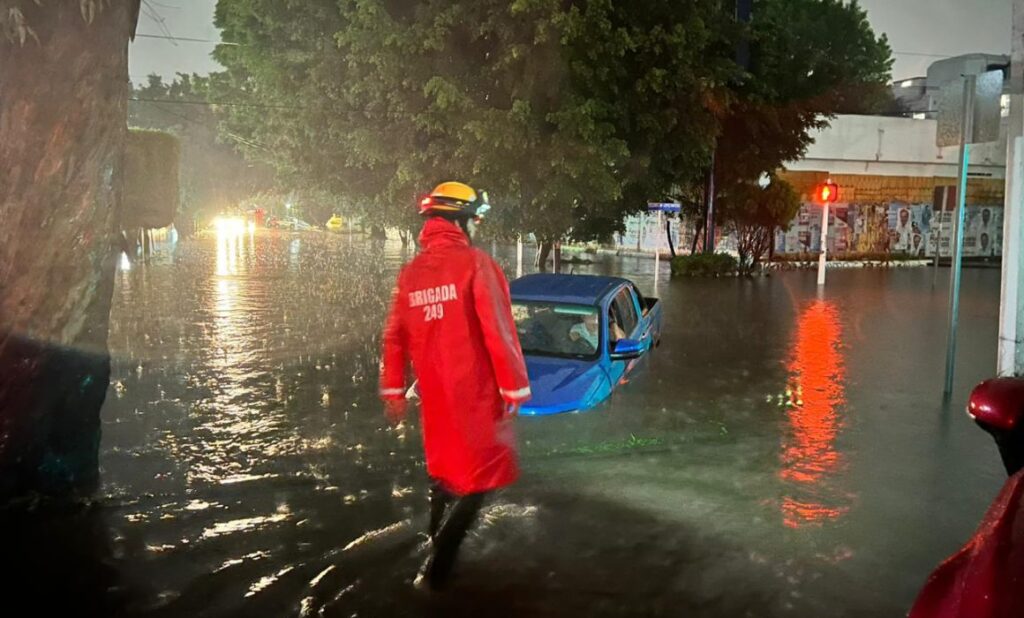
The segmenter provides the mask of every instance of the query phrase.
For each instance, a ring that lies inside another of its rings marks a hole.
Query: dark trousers
[[[450,575],[455,563],[460,545],[477,517],[482,506],[486,493],[480,493],[458,496],[448,493],[438,482],[432,482],[430,493],[430,511],[429,534],[432,540],[433,552],[426,566],[425,575],[430,586],[436,589],[444,586]]]

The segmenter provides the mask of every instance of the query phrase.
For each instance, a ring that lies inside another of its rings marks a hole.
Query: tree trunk
[[[704,217],[700,217],[696,223],[695,228],[695,232],[691,248],[691,255],[696,255],[697,251],[698,243],[700,239],[703,234],[704,224]]]
[[[546,271],[548,261],[554,248],[554,243],[549,241],[542,241],[539,242],[538,249],[535,260],[535,267],[542,271]]]
[[[93,21],[87,24],[79,2],[21,0],[18,4],[39,42],[30,37],[23,45],[0,36],[0,201],[3,223],[0,227],[0,370],[0,503],[35,492],[63,496],[92,491],[98,480],[99,413],[109,384],[110,366],[107,337],[118,250],[118,226],[127,113],[127,47],[138,17],[139,0],[116,0],[103,4],[97,2]]]
[[[561,242],[557,241],[553,243],[553,271],[560,274],[562,265],[562,259]]]

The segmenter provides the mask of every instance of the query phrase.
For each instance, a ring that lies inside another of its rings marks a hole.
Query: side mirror
[[[1014,378],[997,378],[982,383],[973,390],[970,396],[967,410],[969,415],[987,432],[995,439],[1007,471],[1011,475],[1024,467],[1024,379]]]
[[[615,343],[611,353],[612,360],[629,360],[639,358],[644,354],[645,350],[643,343],[637,340],[629,339],[620,339]]]

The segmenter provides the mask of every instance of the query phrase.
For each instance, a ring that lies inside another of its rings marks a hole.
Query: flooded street
[[[933,291],[929,269],[834,271],[820,296],[812,272],[781,273],[770,278],[668,281],[667,263],[655,292],[652,260],[603,256],[574,272],[623,275],[664,300],[664,343],[607,403],[587,414],[520,419],[518,426],[524,477],[516,486],[495,496],[463,550],[457,580],[450,591],[429,598],[408,584],[421,561],[427,485],[416,428],[386,430],[376,394],[380,326],[395,273],[406,256],[397,243],[382,245],[330,234],[246,234],[181,241],[153,261],[119,273],[111,335],[114,375],[104,412],[100,505],[59,524],[36,524],[22,542],[36,546],[40,565],[54,544],[75,549],[51,575],[57,581],[62,569],[81,574],[71,585],[81,606],[146,616],[480,616],[615,616],[903,616],[929,571],[967,539],[1005,478],[994,444],[961,411],[970,386],[994,373],[999,281],[997,270],[965,270],[957,395],[948,410],[941,406],[947,292],[944,281]],[[514,249],[501,249],[508,275],[515,275]]]

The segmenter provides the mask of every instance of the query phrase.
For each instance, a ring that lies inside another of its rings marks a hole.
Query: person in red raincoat
[[[383,352],[380,392],[389,421],[398,424],[405,416],[406,364],[411,361],[421,402],[421,420],[427,470],[432,482],[429,532],[434,550],[416,581],[436,590],[444,585],[450,575],[461,541],[474,521],[486,494],[514,483],[519,473],[511,419],[531,394],[524,361],[513,319],[508,283],[498,265],[487,254],[471,246],[467,222],[482,215],[489,208],[484,197],[465,184],[450,182],[439,185],[420,205],[420,212],[426,219],[420,238],[421,252],[401,270],[383,335]]]

